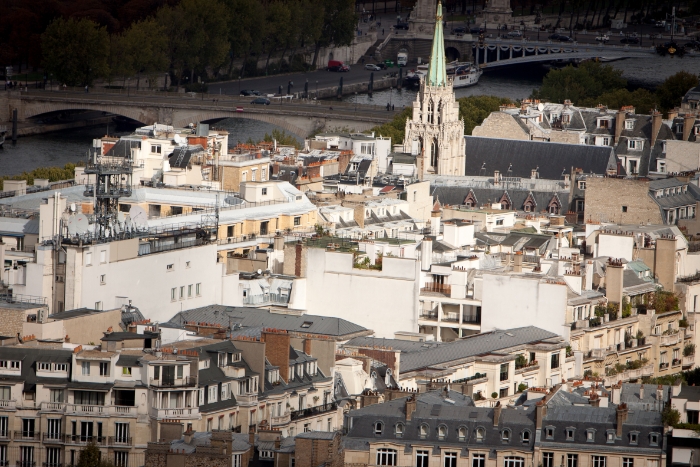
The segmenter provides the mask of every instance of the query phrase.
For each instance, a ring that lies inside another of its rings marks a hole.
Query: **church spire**
[[[438,1],[435,28],[429,67],[428,82],[428,86],[445,86],[447,82],[445,60],[445,55],[443,29],[443,18],[441,1]]]

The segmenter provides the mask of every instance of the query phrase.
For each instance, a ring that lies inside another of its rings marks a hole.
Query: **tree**
[[[101,458],[100,451],[96,444],[94,442],[90,442],[85,448],[80,451],[79,456],[77,467],[114,467],[112,463],[106,460]]]
[[[53,74],[58,81],[72,86],[77,85],[90,85],[94,79],[107,76],[109,71],[108,60],[110,49],[109,37],[106,29],[87,19],[68,19],[58,18],[50,24],[42,35],[42,46],[45,71]]]
[[[390,137],[392,144],[401,144],[404,140],[406,120],[412,117],[412,108],[407,108],[395,116],[391,121],[373,128],[371,130],[377,136]]]
[[[264,9],[259,7],[259,3],[255,0],[223,0],[227,10],[229,11],[228,20],[228,29],[229,33],[228,38],[230,46],[230,60],[228,74],[231,75],[233,68],[233,59],[242,57],[247,60],[248,55],[261,34],[261,28],[264,22]]]
[[[641,88],[631,92],[628,89],[623,88],[605,92],[598,97],[583,99],[578,105],[586,107],[594,107],[599,104],[605,105],[610,109],[618,109],[622,107],[631,105],[635,107],[635,112],[639,114],[649,114],[652,110],[658,106],[658,100],[656,95],[645,89]]]
[[[140,84],[140,74],[152,75],[166,70],[168,65],[166,50],[167,50],[167,39],[165,35],[165,29],[154,19],[150,18],[132,24],[130,28],[125,31],[124,35],[120,38],[119,43],[124,52],[125,57],[132,72],[139,73],[137,84],[137,90]]]
[[[316,42],[316,47],[312,64],[315,67],[321,47],[325,47],[332,44],[336,46],[345,46],[350,45],[355,35],[355,28],[359,18],[355,12],[355,2],[352,0],[316,0],[317,14],[322,15],[323,19],[323,25],[319,36]]]
[[[622,77],[622,71],[614,69],[611,65],[604,65],[598,62],[585,62],[576,67],[568,66],[560,70],[552,70],[544,77],[542,87],[533,93],[533,97],[546,101],[562,103],[567,99],[579,105],[587,99],[596,98],[604,93],[625,88],[628,82]]]
[[[686,71],[681,71],[666,79],[662,84],[657,87],[656,92],[661,110],[665,112],[679,105],[683,96],[692,88],[698,85],[698,75],[693,74]]]
[[[662,413],[662,419],[664,426],[668,426],[672,427],[676,425],[680,422],[680,414],[678,410],[674,409],[668,404],[664,409]]]
[[[272,134],[265,133],[263,141],[268,142],[276,141],[278,145],[287,146],[293,146],[298,149],[300,148],[300,144],[298,140],[295,136],[291,134],[287,134],[284,130],[281,131],[276,129],[272,129]]]
[[[459,107],[459,117],[464,119],[466,135],[471,135],[474,127],[481,124],[485,118],[489,116],[492,112],[499,110],[500,106],[513,103],[511,99],[493,96],[480,96],[471,96],[458,99]]]

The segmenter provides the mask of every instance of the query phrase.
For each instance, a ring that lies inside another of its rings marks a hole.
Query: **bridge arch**
[[[68,103],[44,101],[30,104],[24,106],[21,118],[24,119],[34,118],[49,113],[70,110],[91,110],[100,111],[129,118],[145,124],[154,123],[144,118],[144,114],[136,108],[125,106],[106,105],[83,103]]]
[[[310,131],[293,124],[281,116],[266,114],[250,113],[230,111],[219,111],[213,110],[211,111],[204,111],[180,116],[173,119],[172,125],[176,127],[184,127],[191,123],[226,118],[237,118],[255,120],[271,124],[281,128],[288,133],[291,133],[299,137],[303,140],[309,135]]]
[[[459,60],[461,55],[460,52],[457,48],[453,47],[446,47],[445,50],[445,55],[447,60],[450,61]]]

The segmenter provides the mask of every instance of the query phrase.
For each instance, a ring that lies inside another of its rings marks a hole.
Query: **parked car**
[[[467,32],[467,28],[463,26],[459,26],[461,27],[456,27],[451,30],[452,34],[463,34]]]
[[[512,30],[507,33],[506,36],[510,38],[518,38],[522,37],[523,33],[519,30]]]
[[[378,65],[374,64],[366,64],[365,67],[365,69],[373,71],[380,71],[381,69]]]
[[[553,33],[555,34],[552,34],[547,38],[554,41],[558,40],[561,35],[557,33]]]
[[[259,96],[260,94],[260,92],[256,90],[241,90],[240,93],[241,96]]]
[[[258,97],[251,102],[251,104],[264,105],[270,105],[270,100],[266,98],[262,97]]]
[[[558,39],[556,39],[560,42],[574,42],[574,41],[571,37],[564,35],[559,35]]]
[[[637,44],[639,43],[639,39],[635,37],[626,37],[620,40],[620,42],[624,44]]]
[[[473,34],[481,34],[485,32],[484,28],[477,26],[475,26],[470,28],[470,33]]]
[[[604,34],[601,34],[594,39],[598,42],[600,42],[607,43],[609,40],[609,36]]]
[[[406,22],[402,22],[404,23],[398,23],[393,27],[397,30],[408,30],[409,28],[409,24]]]
[[[654,27],[661,28],[665,27],[666,22],[664,21],[657,21],[654,25]]]
[[[690,40],[692,41],[686,43],[684,46],[685,49],[692,50],[690,49],[700,50],[700,41],[696,40]]]

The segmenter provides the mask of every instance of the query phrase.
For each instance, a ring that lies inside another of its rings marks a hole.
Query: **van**
[[[340,71],[344,64],[342,61],[334,60],[330,60],[328,61],[327,70],[330,71]]]
[[[408,58],[407,53],[398,53],[397,56],[397,62],[398,66],[406,66]]]

